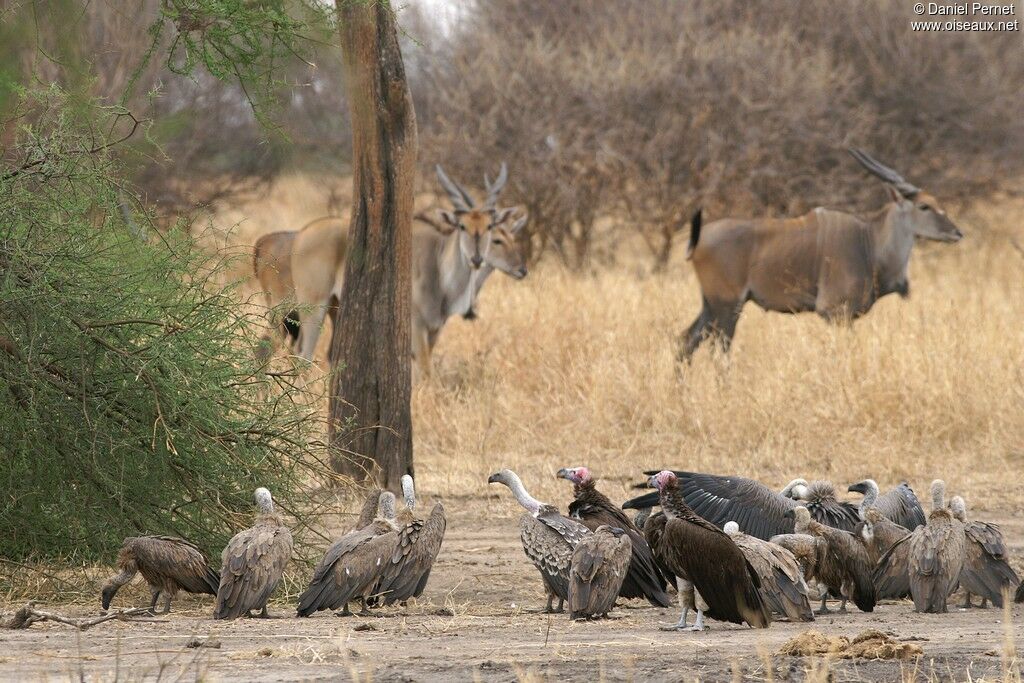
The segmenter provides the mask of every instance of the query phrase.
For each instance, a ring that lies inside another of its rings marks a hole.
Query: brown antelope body
[[[701,228],[701,211],[694,215],[687,258],[692,260],[702,291],[702,311],[680,339],[679,360],[688,360],[705,339],[713,335],[727,352],[742,308],[750,300],[765,310],[786,313],[815,312],[829,321],[850,321],[866,313],[880,297],[893,293],[909,295],[907,268],[915,237],[945,242],[958,242],[963,235],[934,198],[860,150],[850,151],[866,169],[886,182],[892,200],[875,213],[864,217],[820,207],[801,217],[788,219],[721,219]]]

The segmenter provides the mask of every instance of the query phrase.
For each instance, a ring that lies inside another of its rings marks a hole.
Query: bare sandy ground
[[[657,625],[676,620],[678,612],[634,603],[614,612],[611,621],[580,623],[534,612],[544,601],[536,571],[521,552],[515,516],[484,517],[466,512],[449,515],[448,533],[425,596],[418,604],[383,611],[380,616],[339,618],[325,612],[308,619],[240,620],[230,624],[210,620],[210,600],[181,599],[170,616],[147,623],[108,622],[80,634],[66,626],[44,623],[23,631],[0,631],[0,677],[4,680],[255,680],[278,681],[329,680],[498,680],[823,680],[827,666],[833,681],[886,680],[1002,680],[1007,629],[1002,609],[955,610],[947,615],[914,615],[909,602],[881,604],[873,614],[853,612],[822,617],[814,624],[775,623],[763,632],[713,621],[704,634],[661,632]],[[867,629],[878,629],[923,647],[924,657],[909,661],[814,661],[777,654],[784,642],[809,628],[850,638]],[[1024,555],[1024,519],[978,515],[1001,523],[1016,558]],[[100,609],[49,604],[44,608],[72,615],[98,614]],[[1012,612],[1018,650],[1022,644],[1024,608],[1016,605]],[[281,602],[273,611],[280,615],[292,614],[290,605]]]

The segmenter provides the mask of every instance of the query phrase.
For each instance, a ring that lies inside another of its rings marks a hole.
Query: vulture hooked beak
[[[101,596],[102,596],[102,609],[105,610],[109,609],[109,607],[116,590],[113,586],[107,586],[103,588]]]
[[[495,483],[502,483],[502,478],[500,472],[493,474],[489,476],[488,480],[488,484]]]
[[[859,483],[851,484],[848,488],[848,492],[852,492],[864,494],[867,493],[867,485],[863,482],[857,482]]]
[[[556,473],[556,478],[569,479],[571,475],[570,469],[566,468],[560,468]]]

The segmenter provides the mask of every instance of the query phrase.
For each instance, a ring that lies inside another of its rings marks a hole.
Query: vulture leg
[[[962,609],[969,609],[973,606],[971,600],[971,592],[965,592],[965,598],[964,602],[961,606]],[[984,598],[982,604],[984,606]]]
[[[697,618],[693,626],[689,627],[689,631],[701,631],[705,630],[704,618],[704,612],[709,607],[698,591],[694,590],[695,604],[697,612]]]
[[[159,588],[158,588],[152,586],[150,587],[152,600],[148,610],[154,617],[157,613],[156,608],[159,598],[161,592]]]
[[[676,580],[677,588],[677,592],[682,609],[681,615],[679,621],[675,624],[668,626],[661,626],[660,629],[665,631],[684,630],[687,626],[687,619],[693,600],[693,588],[691,583],[682,579],[677,577]]]
[[[982,609],[986,609],[988,600],[987,596],[983,596],[982,601],[980,607]],[[970,595],[971,594],[968,594],[968,600]]]
[[[844,595],[842,598],[840,607],[838,610],[839,613],[847,613],[847,610],[848,611],[846,606],[847,602],[847,597]]]
[[[359,614],[361,616],[371,616],[372,612],[368,609],[365,597],[360,597],[360,604],[361,606]]]
[[[558,606],[556,612],[557,613],[564,613],[564,599],[560,598],[559,599]]]
[[[335,616],[342,617],[349,617],[354,615],[350,610],[347,601],[340,611],[335,612]]]
[[[819,615],[823,615],[831,613],[831,609],[830,611],[827,606],[828,593],[823,591],[821,595],[821,607],[815,612]]]
[[[159,614],[166,614],[170,613],[170,608],[172,599],[169,593],[163,593],[163,607]]]

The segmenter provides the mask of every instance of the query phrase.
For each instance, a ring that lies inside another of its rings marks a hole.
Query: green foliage
[[[186,237],[173,233],[148,239],[138,226],[146,217],[131,211],[108,149],[113,138],[123,137],[135,123],[122,111],[96,109],[89,125],[81,125],[60,90],[55,88],[22,104],[22,118],[36,122],[20,130],[10,162],[0,168],[0,530],[0,557],[107,557],[126,535],[163,532],[189,537],[216,554],[230,535],[250,519],[253,487],[268,485],[282,508],[291,512],[325,470],[311,434],[323,434],[323,424],[289,388],[278,386],[255,366],[253,323],[219,282],[218,269]]]

